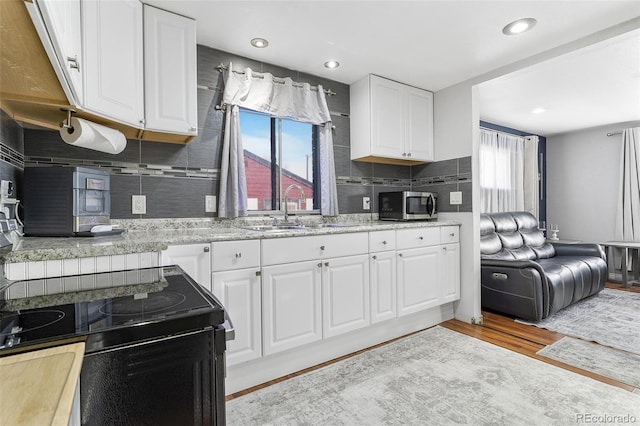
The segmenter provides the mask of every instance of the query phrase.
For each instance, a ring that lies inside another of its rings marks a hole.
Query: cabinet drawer
[[[375,231],[369,233],[369,252],[373,253],[378,252],[392,250],[396,250],[396,235],[395,230],[388,230],[384,231]]]
[[[337,257],[361,254],[366,254],[368,251],[368,233],[363,232],[359,233],[354,233],[334,235],[323,235],[268,239],[262,240],[262,265],[274,265],[278,264]]]
[[[400,229],[396,231],[397,245],[397,249],[403,249],[423,247],[440,244],[440,227],[429,227],[427,228]]]
[[[230,241],[216,242],[212,243],[212,271],[218,271],[240,269],[260,266],[260,244],[259,240],[247,240],[243,241]]]
[[[441,243],[444,244],[459,242],[459,226],[444,226],[440,228],[441,235],[440,233]]]

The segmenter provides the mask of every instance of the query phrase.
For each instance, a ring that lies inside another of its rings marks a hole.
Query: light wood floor
[[[513,318],[489,312],[483,311],[483,325],[475,325],[457,320],[450,320],[438,325],[505,348],[559,367],[621,388],[631,392],[640,393],[640,389],[597,374],[535,354],[542,348],[559,340],[566,335],[531,326],[516,323]],[[391,343],[396,339],[327,362],[245,390],[227,396],[227,401],[282,381],[334,363],[386,344]],[[640,293],[640,286],[633,286],[625,289],[619,284],[607,283],[607,288],[611,288]]]

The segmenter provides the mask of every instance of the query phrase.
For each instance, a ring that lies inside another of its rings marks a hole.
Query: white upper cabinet
[[[196,80],[197,76],[196,41],[196,24],[194,20],[146,5],[144,10],[145,108],[145,128],[149,130],[182,133],[195,135],[197,131],[197,101]]]
[[[53,50],[49,56],[54,69],[59,66],[62,73],[62,77],[68,84],[63,86],[66,94],[72,104],[77,104],[83,100],[83,84],[82,73],[84,65],[82,50],[82,42],[81,9],[80,0],[56,1],[45,1],[39,0],[35,2],[40,12],[45,27],[51,29],[47,34],[41,34],[50,39]],[[38,17],[33,15],[31,8],[29,11],[37,27],[37,21]],[[37,28],[41,31],[46,32],[46,28]]]
[[[416,164],[433,161],[433,96],[431,92],[406,85],[370,74],[365,78],[350,86],[351,136],[351,159],[354,160],[394,164]]]
[[[84,84],[85,100],[83,108],[90,112],[128,124],[140,127],[144,124],[143,40],[142,4],[137,0],[119,0],[105,1],[82,1],[84,58],[85,62]]]

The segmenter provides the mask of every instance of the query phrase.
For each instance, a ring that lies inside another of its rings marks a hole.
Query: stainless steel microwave
[[[389,220],[402,221],[437,219],[437,194],[430,192],[404,191],[395,191],[393,192],[383,192],[379,193],[378,201],[379,217],[380,220]]]

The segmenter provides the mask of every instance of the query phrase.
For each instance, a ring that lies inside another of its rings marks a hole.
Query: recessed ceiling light
[[[533,28],[536,24],[537,20],[533,18],[524,18],[512,22],[503,28],[502,32],[506,35],[514,35],[522,33],[527,31]]]
[[[543,113],[547,111],[546,109],[541,107],[537,107],[532,110],[531,113],[535,114],[539,114]]]
[[[330,61],[325,62],[324,65],[326,68],[333,69],[338,68],[340,65],[338,61],[332,60],[328,60]]]
[[[269,44],[269,43],[266,39],[262,38],[253,38],[250,43],[251,43],[251,45],[257,48],[266,48]]]

